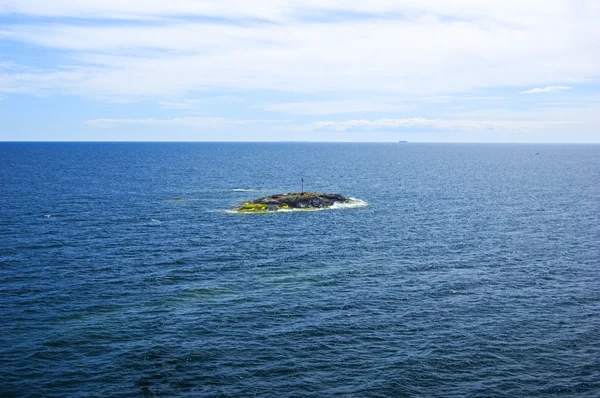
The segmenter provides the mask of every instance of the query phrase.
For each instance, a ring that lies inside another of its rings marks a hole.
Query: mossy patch
[[[246,202],[242,204],[242,206],[237,210],[240,212],[251,212],[255,213],[260,212],[267,212],[268,210],[268,206],[267,204],[255,203]]]

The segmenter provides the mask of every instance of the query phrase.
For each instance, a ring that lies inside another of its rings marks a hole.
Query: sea
[[[525,144],[315,143],[0,143],[0,397],[600,397],[600,145]],[[318,211],[241,214],[230,211],[243,202],[271,194],[300,191],[303,178],[305,191],[340,193],[362,204]]]

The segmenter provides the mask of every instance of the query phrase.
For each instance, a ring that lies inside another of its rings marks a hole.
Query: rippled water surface
[[[313,397],[332,396],[381,397],[416,396],[600,396],[600,145],[332,144],[148,144],[0,143],[0,395],[4,397],[263,396]],[[259,196],[298,190],[302,177],[308,190],[340,193],[367,201],[368,207],[324,211],[271,214],[227,214],[236,204]]]

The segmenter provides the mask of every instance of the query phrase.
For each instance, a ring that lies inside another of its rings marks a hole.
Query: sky
[[[519,142],[600,143],[600,0],[301,0],[78,0],[0,0],[0,141],[304,141]]]

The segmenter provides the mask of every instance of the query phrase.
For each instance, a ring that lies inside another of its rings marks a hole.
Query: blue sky
[[[0,140],[138,141],[376,141],[491,142],[600,142],[600,0],[469,0],[277,1],[105,0],[1,0],[0,5]]]

